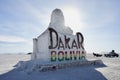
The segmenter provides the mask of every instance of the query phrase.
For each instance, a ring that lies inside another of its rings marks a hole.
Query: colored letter
[[[59,51],[58,54],[58,59],[59,61],[63,61],[64,59],[64,55],[63,51]]]
[[[59,38],[58,47],[58,49],[63,48],[64,50],[64,45],[61,39],[62,38]]]
[[[56,61],[56,51],[51,51],[51,61]]]
[[[69,60],[67,51],[65,51],[65,60]]]
[[[78,45],[79,49],[81,46],[83,50],[84,49],[83,44],[82,46],[84,39],[83,35],[79,32],[77,34]],[[81,40],[80,42],[80,38],[81,36]]]
[[[66,34],[64,37],[65,37],[65,47],[70,49],[69,43],[70,39],[71,38],[66,38]]]
[[[49,49],[55,49],[57,47],[58,43],[58,35],[56,31],[54,29],[50,28],[49,27],[50,35],[50,42]],[[53,32],[56,36],[55,35],[56,39],[56,45],[53,46],[53,41],[55,41],[53,38]]]

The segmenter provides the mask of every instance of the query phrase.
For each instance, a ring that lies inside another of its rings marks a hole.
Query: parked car
[[[30,52],[26,54],[30,55],[33,54],[31,53],[33,52]]]
[[[101,57],[102,55],[103,54],[94,53],[93,51],[93,55],[96,57]]]
[[[119,57],[119,54],[115,53],[115,51],[113,50],[107,54],[104,54],[105,57]]]

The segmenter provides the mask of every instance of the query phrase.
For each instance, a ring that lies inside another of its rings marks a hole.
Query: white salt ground
[[[111,58],[101,57],[97,58],[95,57],[91,54],[87,54],[87,58],[88,60],[93,59],[101,59],[104,63],[107,66],[105,67],[98,66],[96,65],[97,66],[90,65],[92,66],[86,66],[71,68],[64,69],[60,69],[55,71],[39,72],[34,72],[30,74],[27,73],[23,71],[19,71],[15,69],[14,68],[13,66],[17,64],[20,61],[26,61],[30,59],[30,55],[6,55],[0,54],[0,80],[120,80],[120,75],[119,77],[120,73],[119,74],[120,70],[120,57],[116,58]]]

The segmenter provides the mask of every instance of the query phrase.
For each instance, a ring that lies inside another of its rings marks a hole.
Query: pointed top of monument
[[[64,17],[63,12],[59,9],[57,8],[52,11],[50,24],[53,26],[53,25],[56,26],[64,26]]]
[[[62,13],[61,9],[56,8],[56,9],[53,10],[53,12],[57,12]]]
[[[54,29],[58,32],[64,34],[73,34],[73,32],[71,28],[70,27],[66,27],[65,24],[64,16],[62,11],[60,11],[62,10],[57,8],[53,10],[51,15],[51,19],[50,22],[49,27]]]

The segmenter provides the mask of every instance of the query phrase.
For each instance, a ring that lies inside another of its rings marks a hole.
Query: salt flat
[[[116,58],[117,57],[113,58],[99,57],[100,58],[96,57],[98,58],[91,56],[93,55],[88,55],[88,59],[94,59],[92,58],[97,59],[101,59],[106,66],[107,67],[95,69],[97,70],[103,74],[108,80],[120,80],[120,72],[119,74],[120,70],[120,57]]]
[[[0,80],[120,80],[120,75],[119,77],[120,73],[119,74],[120,70],[120,57],[116,58],[97,57],[95,57],[91,54],[87,54],[87,60],[96,59],[101,59],[106,66],[107,67],[98,67],[97,65],[85,66],[77,67],[73,68],[61,69],[55,71],[41,72],[34,72],[30,74],[27,74],[27,73],[23,71],[19,71],[15,69],[14,68],[13,66],[17,64],[20,61],[25,61],[30,60],[30,55],[23,55],[25,54],[19,55],[15,54],[9,55],[5,55],[1,54],[0,57]]]
[[[30,55],[26,55],[22,54],[24,55],[20,54],[22,55],[14,54],[7,54],[3,55],[5,54],[0,54],[0,74],[7,72],[14,68],[13,66],[17,63],[19,62],[17,61],[25,61],[30,60]]]

